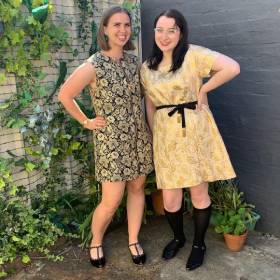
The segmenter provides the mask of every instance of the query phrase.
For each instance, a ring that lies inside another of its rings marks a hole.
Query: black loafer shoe
[[[186,269],[189,270],[193,270],[199,267],[203,264],[204,256],[206,251],[206,247],[205,245],[199,246],[194,245],[193,244],[191,253],[186,264]]]
[[[166,260],[172,259],[176,255],[179,250],[179,249],[183,247],[185,243],[185,239],[181,240],[177,239],[173,239],[172,241],[167,244],[163,251],[162,258]]]

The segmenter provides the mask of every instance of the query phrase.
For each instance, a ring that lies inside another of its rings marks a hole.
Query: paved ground
[[[193,229],[192,222],[188,217],[185,217],[185,232],[187,237],[187,241],[185,246],[178,254],[175,258],[167,262],[161,259],[161,250],[171,237],[171,233],[163,216],[150,219],[147,224],[142,226],[141,237],[141,242],[147,254],[147,264],[142,267],[137,267],[132,263],[127,246],[127,241],[126,224],[108,234],[105,239],[104,248],[107,260],[106,268],[100,270],[90,266],[88,259],[87,252],[81,250],[77,245],[67,244],[59,250],[64,251],[65,258],[63,262],[51,262],[44,259],[40,259],[34,260],[31,266],[9,278],[15,280],[88,280],[92,279],[97,280],[135,280],[139,279],[147,280],[168,279],[177,280],[260,280],[280,280],[280,240],[277,238],[268,234],[252,233],[248,236],[247,244],[242,252],[234,253],[230,252],[225,246],[223,239],[211,229],[207,233],[207,253],[204,265],[195,271],[189,272],[185,271],[185,265],[186,259],[190,250]]]

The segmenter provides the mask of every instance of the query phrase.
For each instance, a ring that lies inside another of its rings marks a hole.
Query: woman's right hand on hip
[[[106,126],[106,122],[104,118],[100,116],[95,117],[97,118],[92,119],[88,119],[84,125],[84,127],[90,130],[100,129]]]

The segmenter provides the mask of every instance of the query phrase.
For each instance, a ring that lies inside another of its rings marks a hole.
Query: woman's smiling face
[[[124,47],[130,38],[131,34],[131,24],[129,16],[125,13],[117,13],[113,15],[112,15],[108,22],[107,26],[104,26],[104,34],[108,36],[108,42],[111,48],[112,47],[116,46],[119,47]]]
[[[173,52],[173,51],[177,45],[180,39],[180,30],[178,26],[176,25],[175,20],[174,18],[170,18],[165,16],[161,16],[158,20],[156,24],[155,31],[155,41],[160,50],[164,53],[165,52]]]

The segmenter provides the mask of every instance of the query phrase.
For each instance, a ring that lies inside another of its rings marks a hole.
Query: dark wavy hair
[[[173,18],[176,24],[180,30],[181,36],[179,41],[172,54],[172,65],[169,71],[173,73],[180,68],[184,60],[185,55],[187,52],[189,47],[188,38],[188,28],[186,20],[184,16],[177,10],[173,9],[168,10],[164,11],[158,15],[155,19],[154,24],[154,29],[160,17],[165,16],[169,18]],[[150,56],[148,57],[147,62],[148,68],[153,70],[157,70],[158,66],[161,61],[163,57],[163,53],[159,48],[154,40],[152,52]]]

